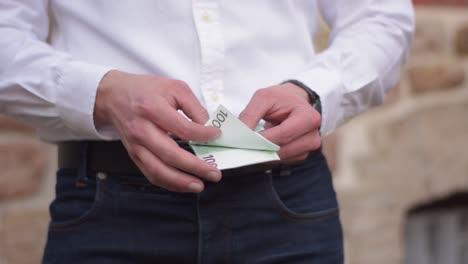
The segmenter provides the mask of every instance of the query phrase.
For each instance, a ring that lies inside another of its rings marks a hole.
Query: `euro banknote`
[[[240,167],[260,163],[278,160],[280,159],[277,153],[280,147],[263,137],[258,132],[251,129],[223,106],[220,105],[204,126],[211,126],[218,127],[221,131],[221,136],[214,140],[209,142],[196,142],[192,141],[189,143],[195,154],[199,158],[222,170]]]

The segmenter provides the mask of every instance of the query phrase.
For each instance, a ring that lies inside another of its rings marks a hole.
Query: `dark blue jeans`
[[[50,206],[51,220],[43,263],[89,264],[94,263],[214,263],[279,263],[294,264],[305,263],[336,264],[343,263],[342,234],[337,203],[328,167],[321,151],[312,153],[303,165],[269,172],[246,175],[232,175],[215,184],[206,183],[205,191],[199,195],[174,193],[151,185],[142,175],[108,175],[104,173],[89,172],[88,184],[76,184],[77,171],[63,169],[58,171],[55,199]]]

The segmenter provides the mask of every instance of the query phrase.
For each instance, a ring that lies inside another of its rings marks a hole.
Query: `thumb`
[[[262,119],[269,110],[269,105],[267,101],[268,100],[262,100],[258,96],[254,95],[251,100],[245,108],[239,115],[239,119],[246,124],[249,128],[253,129],[257,126],[258,122]]]

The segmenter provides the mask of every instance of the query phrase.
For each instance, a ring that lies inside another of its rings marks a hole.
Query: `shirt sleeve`
[[[395,85],[399,78],[400,68],[406,57],[410,46],[414,29],[414,12],[411,0],[318,0],[317,4],[321,14],[331,29],[329,48],[312,59],[307,69],[293,78],[302,82],[308,86],[320,96],[322,104],[322,134],[327,135],[343,122],[372,106],[381,103],[387,91]]]
[[[110,68],[105,66],[91,64],[74,59],[71,55],[57,50],[46,43],[49,29],[48,0],[1,0],[0,5],[0,111],[36,127],[46,140],[54,141],[80,139],[111,139],[98,132],[94,126],[93,115],[96,91],[100,81]]]

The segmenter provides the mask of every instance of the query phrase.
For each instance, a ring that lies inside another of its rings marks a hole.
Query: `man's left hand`
[[[287,83],[257,90],[246,107],[238,117],[253,130],[261,119],[266,120],[265,130],[259,133],[269,140],[281,147],[278,153],[282,161],[286,163],[303,160],[307,157],[308,153],[319,148],[321,144],[321,139],[319,131],[321,120],[320,114],[310,105],[308,95],[303,89],[291,83]]]

